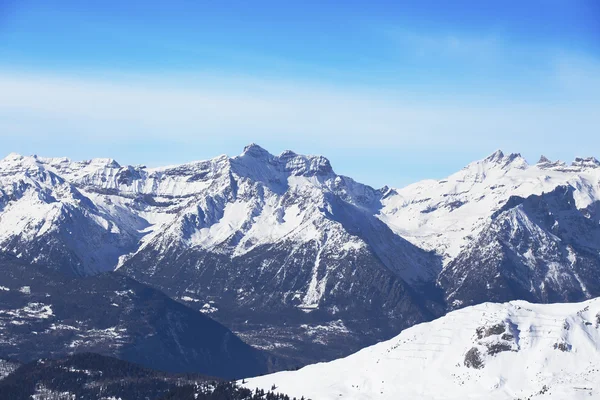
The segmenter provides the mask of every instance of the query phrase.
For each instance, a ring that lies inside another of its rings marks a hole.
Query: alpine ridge
[[[0,250],[33,265],[47,267],[67,276],[86,276],[116,269],[221,322],[251,344],[303,364],[334,359],[393,336],[409,326],[441,316],[449,310],[490,300],[505,301],[524,299],[537,302],[578,301],[600,295],[598,248],[598,201],[600,197],[600,163],[593,157],[579,157],[570,164],[542,157],[532,166],[520,155],[497,151],[443,180],[427,180],[401,188],[373,188],[336,173],[326,157],[300,155],[288,150],[276,156],[256,144],[249,144],[238,157],[225,156],[168,167],[125,166],[110,158],[85,161],[12,154],[0,161]]]

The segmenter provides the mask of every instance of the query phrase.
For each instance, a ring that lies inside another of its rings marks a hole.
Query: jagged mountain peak
[[[502,168],[511,167],[524,168],[528,166],[527,161],[522,157],[520,153],[512,153],[505,155],[501,150],[497,150],[489,156],[482,160],[476,163],[482,164],[486,164],[496,166],[496,165]]]
[[[552,161],[545,156],[543,155],[541,155],[540,158],[537,163],[538,164],[551,163]]]
[[[599,168],[600,166],[600,161],[599,161],[594,157],[576,157],[574,161],[572,162],[571,166],[576,167],[583,168],[581,169],[590,168]]]
[[[260,157],[269,158],[274,156],[265,149],[259,145],[255,143],[250,143],[249,145],[245,146],[243,152],[242,151],[242,156],[247,155],[254,157]]]
[[[569,165],[562,161],[552,161],[543,156],[542,156],[536,165],[538,168],[546,170],[552,170],[570,173],[576,173],[588,171],[600,168],[600,162],[594,157],[576,157],[574,161]]]
[[[67,157],[42,157],[35,155],[31,156],[39,162],[45,164],[51,165],[72,164],[80,165],[84,166],[91,165],[104,166],[112,168],[120,168],[121,166],[117,161],[111,158],[105,157],[94,158],[80,161],[75,161]]]
[[[115,160],[111,158],[95,158],[83,163],[89,164],[102,165],[111,168],[121,168],[121,165]]]
[[[302,177],[310,179],[310,184],[320,186],[326,181],[337,177],[332,168],[328,159],[322,156],[298,154],[290,150],[285,151],[278,156],[272,154],[263,148],[255,144],[249,144],[241,155],[229,159],[229,164],[233,173],[238,176],[254,182],[261,182],[269,186],[272,191],[279,192],[286,189],[289,184],[298,184],[302,181],[293,181],[293,177]]]
[[[489,156],[484,159],[486,161],[492,162],[496,162],[500,161],[504,158],[504,154],[502,150],[499,149],[497,150]]]
[[[470,163],[461,170],[438,183],[451,184],[462,182],[472,184],[480,184],[486,182],[492,183],[495,180],[506,174],[512,174],[516,171],[526,170],[529,166],[526,160],[522,157],[520,153],[511,153],[507,155],[500,150],[498,150],[486,158]]]
[[[30,155],[24,155],[14,152],[12,152],[2,159],[0,163],[20,163],[27,162],[53,166],[76,164],[74,165],[91,165],[106,166],[114,168],[121,168],[120,164],[115,160],[111,158],[95,158],[79,161],[75,161],[67,157],[41,157],[36,154]]]
[[[65,182],[63,178],[54,173],[54,171],[45,167],[45,165],[39,162],[36,156],[24,156],[14,153],[12,153],[0,161],[0,199],[5,189],[9,192],[14,192],[15,188],[19,187],[23,189],[27,186],[33,186],[39,189],[43,187],[50,188],[58,185],[62,186]]]
[[[298,154],[291,150],[284,150],[279,156],[279,158],[283,159],[290,158],[297,156],[297,155]]]
[[[600,169],[593,158],[579,159],[576,166],[569,166],[561,161],[544,161],[549,159],[544,157],[535,165],[528,165],[524,158],[517,154],[506,155],[501,151],[497,151],[488,157],[470,164],[458,172],[438,181],[428,180],[419,182],[400,189],[382,199],[384,206],[379,215],[397,233],[417,245],[437,252],[443,255],[445,262],[456,256],[467,242],[484,227],[489,217],[496,211],[513,195],[524,197],[551,191],[561,185],[571,185],[576,189],[574,196],[578,209],[585,208],[600,198]]]
[[[530,164],[522,157],[520,153],[514,153],[506,154],[499,149],[487,157],[470,163],[461,170],[440,181],[429,181],[430,184],[434,182],[444,184],[459,182],[467,182],[474,184],[495,180],[501,176],[528,169]],[[427,180],[413,185],[420,185],[424,182],[428,182]]]
[[[535,165],[536,168],[547,170],[564,170],[568,168],[565,162],[559,160],[553,161],[546,157],[543,154]]]
[[[26,156],[16,153],[10,153],[0,161],[0,169],[9,169],[20,168],[18,167],[24,168],[34,166],[37,164],[36,156]]]

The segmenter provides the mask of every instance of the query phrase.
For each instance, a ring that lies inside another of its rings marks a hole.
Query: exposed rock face
[[[49,266],[69,275],[86,275],[115,268],[157,288],[232,327],[253,344],[310,362],[340,356],[393,334],[409,325],[433,318],[443,312],[442,297],[433,286],[441,265],[438,257],[405,241],[374,215],[381,206],[381,192],[334,173],[326,157],[304,156],[288,151],[276,157],[253,143],[238,157],[221,156],[211,160],[158,169],[124,166],[108,158],[83,162],[11,155],[0,163],[0,181],[5,189],[3,217],[23,221],[23,227],[6,233],[4,243],[0,228],[0,247],[30,263]]]
[[[469,349],[465,355],[464,361],[464,365],[469,368],[480,369],[484,367],[484,362],[479,351],[478,347],[473,347]]]
[[[117,269],[220,321],[253,344],[308,363],[343,356],[361,347],[390,337],[408,326],[440,316],[448,310],[485,301],[500,301],[521,298],[537,301],[576,301],[600,294],[598,267],[598,216],[600,212],[600,169],[594,157],[578,158],[570,165],[544,158],[531,167],[520,154],[496,152],[441,181],[422,181],[402,189],[375,189],[335,173],[326,157],[306,156],[287,151],[275,156],[253,143],[237,157],[218,156],[214,159],[161,168],[124,166],[109,158],[78,162],[62,158],[25,157],[13,154],[0,161],[0,249],[30,264],[47,267],[69,277],[90,275]]]
[[[444,270],[440,276],[440,282],[445,288],[448,304],[462,306],[487,301],[501,302],[516,299],[525,299],[536,302],[563,302],[576,301],[600,295],[600,283],[597,275],[600,270],[600,225],[595,203],[588,207],[591,211],[577,209],[573,196],[574,189],[570,187],[559,187],[552,191],[539,196],[533,195],[526,198],[513,197],[493,215],[491,220],[481,232]]]
[[[395,232],[419,247],[432,250],[443,257],[444,265],[448,265],[453,260],[467,247],[488,224],[491,217],[514,196],[524,198],[554,191],[558,186],[570,186],[574,189],[573,196],[576,208],[582,210],[586,209],[600,199],[600,169],[591,157],[577,159],[570,165],[560,161],[553,162],[544,157],[536,165],[530,165],[518,154],[505,154],[499,151],[484,159],[471,163],[461,170],[441,180],[426,180],[412,184],[400,189],[388,189],[382,200],[383,207],[379,211],[378,216]]]
[[[163,371],[180,372],[196,372],[228,378],[248,377],[267,372],[278,362],[274,357],[250,347],[219,323],[171,299],[162,293],[117,273],[107,273],[85,278],[66,280],[49,269],[24,264],[9,257],[2,257],[0,264],[3,285],[0,291],[0,356],[26,361],[49,357],[60,357],[76,352],[93,352],[117,357]]]

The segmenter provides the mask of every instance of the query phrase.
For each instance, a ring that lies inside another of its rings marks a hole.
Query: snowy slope
[[[254,345],[307,359],[302,362],[331,359],[392,336],[405,327],[442,315],[448,309],[490,300],[577,301],[600,295],[599,256],[595,223],[600,207],[600,163],[594,158],[578,158],[570,165],[543,159],[531,166],[520,155],[497,152],[440,181],[423,181],[402,189],[375,189],[335,173],[326,157],[300,155],[288,150],[277,156],[252,143],[238,157],[221,156],[208,160],[167,167],[123,166],[111,158],[79,161],[12,154],[0,161],[0,251],[12,254],[29,263],[49,266],[68,275],[88,275],[116,268],[223,322]],[[559,188],[571,187],[572,202],[555,206],[569,208],[568,217],[554,218],[559,228],[540,217],[543,205],[530,197],[554,192]],[[507,206],[517,196],[532,205],[525,212],[517,205]]]
[[[600,397],[600,298],[580,303],[541,305],[518,301],[503,304],[487,303],[452,312],[442,318],[407,329],[393,339],[362,350],[348,357],[330,362],[307,366],[297,371],[278,373],[248,380],[246,386],[268,389],[275,385],[279,391],[316,400],[341,399],[412,399],[416,400],[439,399],[587,399]]]
[[[10,253],[30,263],[49,266],[68,275],[86,275],[113,269],[122,254],[132,251],[136,248],[140,235],[133,220],[121,220],[119,213],[112,213],[94,203],[72,184],[60,176],[37,157],[28,157],[12,154],[0,161],[0,251]]]
[[[600,295],[600,202],[596,201],[583,210],[578,209],[575,199],[576,189],[570,186],[560,186],[541,195],[532,195],[525,198],[513,197],[498,211],[475,237],[448,265],[440,275],[439,281],[445,290],[447,302],[453,308],[489,301],[499,302],[520,299],[536,302],[563,302],[580,301]]]
[[[215,160],[221,166],[196,178],[206,181],[206,189],[181,201],[180,208],[172,220],[145,238],[136,253],[122,259],[121,270],[141,281],[148,283],[204,311],[241,333],[253,344],[307,358],[306,362],[332,358],[391,335],[409,324],[431,318],[430,301],[421,298],[420,287],[433,284],[442,265],[435,256],[419,249],[394,233],[374,215],[380,204],[380,192],[346,177],[335,174],[328,160],[319,156],[304,156],[288,151],[276,156],[255,145],[249,145],[240,156]],[[300,350],[298,346],[311,342],[314,348]],[[369,328],[365,321],[369,316],[375,328]]]
[[[585,208],[591,203],[600,199],[600,162],[594,158],[578,158],[570,165],[560,162],[550,162],[544,156],[534,165],[529,165],[525,159],[518,154],[504,155],[500,150],[485,159],[471,163],[460,171],[442,180],[429,180],[418,182],[401,189],[391,189],[382,200],[383,206],[378,215],[392,230],[421,248],[434,250],[444,257],[444,263],[450,262],[461,250],[485,225],[493,213],[502,207],[511,196],[525,197],[550,191],[561,185],[569,185],[575,188],[574,197],[578,208]]]
[[[448,263],[481,231],[493,213],[502,207],[511,196],[525,197],[550,191],[559,186],[569,185],[575,188],[574,197],[578,208],[584,208],[600,198],[600,163],[594,157],[578,158],[570,165],[541,158],[537,164],[530,165],[518,154],[505,155],[499,151],[442,180],[425,180],[400,189],[376,190],[334,173],[328,160],[320,156],[304,156],[287,151],[276,157],[253,143],[238,157],[219,156],[214,159],[167,167],[122,166],[112,159],[96,159],[82,162],[61,158],[23,157],[13,153],[0,162],[0,206],[6,207],[15,192],[26,191],[27,184],[35,180],[36,193],[24,193],[27,205],[1,210],[0,242],[33,225],[42,232],[53,225],[59,208],[75,202],[64,195],[76,191],[94,203],[100,215],[93,218],[98,225],[107,227],[130,228],[147,236],[144,244],[155,236],[147,233],[169,230],[162,240],[185,239],[188,245],[210,249],[227,245],[227,254],[241,255],[263,244],[291,239],[305,242],[319,238],[323,212],[330,212],[329,193],[368,215],[375,215],[397,234],[423,249],[436,251]],[[413,269],[402,272],[404,280],[429,279],[436,271],[430,268]],[[59,205],[45,200],[40,191],[50,193],[59,200]],[[378,255],[393,265],[393,259],[384,248]],[[241,233],[242,237],[233,244],[227,240]],[[351,239],[349,246],[361,246],[361,242]],[[129,252],[118,249],[122,256]],[[372,246],[380,240],[370,240]]]
[[[423,287],[432,286],[442,266],[438,258],[404,240],[374,215],[381,206],[381,192],[335,173],[325,157],[300,155],[288,150],[277,156],[254,144],[247,146],[241,155],[166,167],[122,166],[111,158],[77,162],[62,158],[25,157],[12,154],[0,163],[3,208],[0,213],[0,248],[30,263],[48,264],[64,272],[85,275],[115,268],[157,288],[235,329],[253,344],[309,357],[305,362],[333,358],[391,336],[400,329],[439,314],[443,307],[423,295]],[[299,348],[308,343],[313,347],[308,351]],[[270,340],[277,328],[277,341]]]

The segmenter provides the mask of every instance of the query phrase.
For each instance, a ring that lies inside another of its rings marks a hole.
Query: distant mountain
[[[106,273],[86,278],[75,278],[68,280],[48,269],[25,264],[4,256],[0,262],[2,281],[0,293],[0,356],[26,361],[49,357],[61,357],[78,352],[93,352],[117,357],[160,370],[176,372],[195,372],[226,378],[252,376],[269,372],[276,360],[268,355],[247,345],[226,328],[209,318],[175,301],[158,291],[117,273]]]
[[[575,189],[570,186],[560,186],[550,192],[525,198],[513,197],[500,209],[493,214],[491,219],[474,239],[448,265],[439,278],[445,289],[448,303],[453,307],[475,304],[487,301],[499,302],[517,299],[523,299],[535,302],[562,302],[581,301],[591,297],[600,296],[600,207],[600,201],[593,202],[585,209],[579,210],[574,199]]]
[[[501,304],[487,303],[452,312],[432,322],[420,324],[405,330],[395,338],[364,349],[348,357],[330,362],[311,365],[296,371],[281,372],[248,380],[247,387],[276,388],[291,395],[323,400],[341,399],[418,399],[455,400],[469,398],[498,400],[519,399],[583,399],[598,398],[600,394],[600,298],[582,303],[542,305],[518,301]]]
[[[198,168],[207,173],[186,174],[204,182],[205,189],[190,199],[169,224],[146,239],[138,251],[125,259],[119,270],[205,311],[238,332],[252,344],[311,362],[341,355],[392,334],[414,323],[431,318],[435,312],[435,303],[422,294],[431,289],[440,266],[436,257],[417,248],[395,234],[374,215],[379,204],[380,192],[334,173],[328,161],[321,157],[301,156],[289,151],[275,157],[256,145],[250,145],[240,157],[215,159]]]
[[[74,185],[57,174],[52,168],[48,168],[42,160],[35,157],[24,157],[12,154],[0,161],[0,251],[12,254],[29,263],[47,266],[59,271],[68,276],[79,276],[88,275],[113,269],[121,255],[135,250],[142,235],[138,230],[143,229],[143,221],[129,213],[113,213],[108,209],[99,207],[88,197],[80,192]]]
[[[499,150],[484,159],[471,163],[460,171],[444,179],[421,181],[401,189],[390,189],[382,201],[383,207],[378,216],[395,232],[419,247],[432,250],[442,256],[445,265],[449,264],[474,238],[487,224],[494,213],[501,209],[512,196],[526,197],[552,191],[559,186],[570,186],[574,188],[573,195],[577,209],[584,209],[596,201],[600,200],[600,162],[593,157],[577,158],[570,166],[560,161],[552,162],[542,155],[539,163],[531,165],[519,154],[505,154]]]
[[[85,276],[115,269],[157,289],[224,324],[251,344],[291,358],[302,364],[333,359],[394,335],[402,329],[443,315],[447,310],[488,300],[575,301],[600,295],[595,226],[600,194],[600,163],[593,157],[577,159],[569,165],[544,158],[532,166],[520,155],[497,152],[444,179],[423,181],[400,189],[375,189],[335,173],[326,157],[300,155],[288,150],[276,156],[252,143],[237,157],[224,157],[167,167],[123,166],[110,158],[79,162],[61,158],[24,157],[13,153],[0,162],[0,249],[28,263],[47,267],[67,276]],[[549,211],[557,215],[549,219],[542,216]]]
[[[86,162],[11,155],[0,163],[0,181],[5,189],[3,216],[6,241],[0,247],[27,262],[48,265],[65,274],[84,275],[114,268],[158,288],[178,300],[209,314],[235,331],[252,344],[309,362],[334,358],[374,342],[416,322],[429,319],[443,311],[442,296],[431,297],[441,265],[436,255],[419,249],[391,231],[375,214],[380,207],[381,192],[334,173],[328,160],[319,156],[304,156],[288,151],[276,157],[256,145],[249,145],[239,157],[224,157],[167,168],[123,167],[112,160],[99,159]]]

